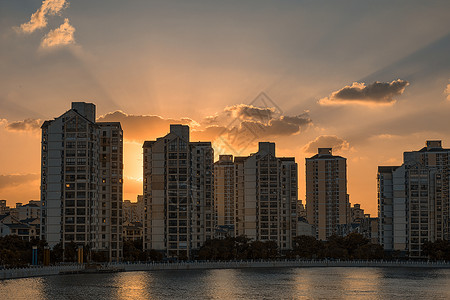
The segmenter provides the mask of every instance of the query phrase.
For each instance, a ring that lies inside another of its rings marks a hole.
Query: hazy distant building
[[[213,165],[214,153],[210,142],[189,142],[189,127],[184,125],[171,125],[169,134],[154,141],[146,141],[143,146],[144,154],[144,249],[153,249],[164,252],[170,257],[190,257],[191,251],[198,249],[203,245],[205,241],[212,238],[214,234],[214,200]]]
[[[51,247],[59,243],[64,246],[72,241],[80,245],[89,245],[92,250],[105,252],[111,260],[119,260],[122,256],[122,207],[123,135],[120,123],[115,122],[107,123],[96,122],[95,104],[80,102],[72,102],[72,108],[56,119],[44,122],[42,126],[41,179],[41,237],[47,241]]]
[[[123,205],[123,221],[126,222],[141,222],[143,221],[144,209],[143,196],[138,194],[137,198],[137,202],[132,202],[129,200],[124,200]]]
[[[234,200],[235,172],[233,159],[233,155],[220,155],[218,161],[214,165],[214,201],[217,226],[227,226],[234,225]]]
[[[315,233],[316,234],[314,226],[308,223],[306,219],[307,218],[301,217],[298,218],[297,227],[297,236],[311,236],[315,237]]]
[[[19,220],[32,219],[39,219],[40,217],[40,209],[41,211],[40,201],[35,201],[31,200],[28,204],[22,205],[22,203],[17,203],[15,208],[10,209],[10,213]]]
[[[364,209],[361,208],[360,204],[354,204],[352,208],[351,206],[351,222],[353,223],[357,223],[364,219],[365,218]]]
[[[297,216],[300,218],[304,218],[306,221],[306,211],[305,207],[302,202],[302,200],[298,200],[297,203]]]
[[[276,242],[280,250],[292,249],[292,238],[297,235],[297,184],[298,180],[297,171],[297,165],[294,158],[280,158],[275,156],[275,143],[260,142],[258,152],[247,157],[235,157],[235,236],[244,235],[254,240]]]
[[[350,216],[349,208],[349,204],[347,192],[346,159],[342,157],[332,155],[332,148],[319,148],[317,154],[310,158],[306,158],[306,201],[307,217],[308,223],[313,225],[316,230],[316,239],[325,240],[330,236],[334,234],[341,234],[342,230],[339,228],[346,228],[344,225],[348,224]]]
[[[401,167],[379,167],[378,174],[379,230],[380,242],[386,250],[398,250],[407,252],[412,257],[421,257],[422,243],[440,239],[449,240],[450,201],[449,190],[450,150],[442,148],[441,141],[427,141],[425,147],[417,151],[404,152],[404,161]]]

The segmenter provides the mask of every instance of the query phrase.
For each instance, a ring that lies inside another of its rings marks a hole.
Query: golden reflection
[[[243,293],[239,278],[239,273],[242,270],[236,269],[218,269],[214,270],[209,270],[210,274],[206,278],[205,282],[208,287],[207,291],[210,293],[207,298],[216,299],[237,299]]]
[[[377,298],[378,295],[373,293],[382,290],[382,275],[379,269],[375,268],[346,268],[343,278],[343,285],[342,287],[345,292],[346,296],[355,297],[355,296],[362,297],[368,299]]]
[[[148,292],[148,286],[151,281],[148,272],[125,272],[123,273],[118,273],[115,279],[115,282],[117,286],[117,300],[129,300],[131,299],[135,300],[146,299],[151,299]]]
[[[45,278],[41,277],[35,278],[29,278],[6,280],[0,281],[0,299],[31,299],[42,300],[49,299],[47,295],[46,290]]]
[[[295,269],[294,284],[295,291],[293,293],[297,299],[325,298],[329,297],[331,291],[338,297],[351,298],[363,296],[366,299],[376,298],[377,295],[372,293],[381,290],[381,275],[379,270],[374,268],[369,269],[365,268],[351,268],[328,267],[324,268],[299,268]]]

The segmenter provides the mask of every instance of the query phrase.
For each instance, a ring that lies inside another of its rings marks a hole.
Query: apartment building
[[[417,151],[404,152],[404,161],[401,167],[379,167],[378,178],[378,195],[380,224],[379,225],[379,234],[380,242],[386,250],[398,250],[403,251],[411,257],[421,257],[422,246],[424,242],[441,239],[449,240],[449,220],[450,216],[449,209],[450,200],[449,189],[449,167],[450,149],[444,149],[440,140],[426,141],[426,146]]]
[[[404,168],[397,166],[378,166],[377,184],[379,229],[379,244],[383,245],[384,249],[390,251],[394,250],[405,251],[406,249],[406,205],[404,191]],[[395,193],[397,198],[395,202],[396,216],[394,220],[394,177],[395,179],[397,191]],[[397,230],[394,244],[394,225]],[[400,214],[403,217],[399,218]],[[398,172],[395,171],[399,168]]]
[[[143,146],[144,164],[144,180],[143,184],[144,192],[144,249],[153,249],[163,252],[169,257],[190,257],[192,253],[200,248],[206,240],[213,238],[215,225],[214,210],[214,194],[213,167],[214,152],[210,142],[189,142],[189,127],[184,125],[170,125],[170,133],[154,141],[146,141]]]
[[[292,249],[292,238],[297,235],[297,220],[298,180],[296,158],[286,157],[278,158],[275,154],[275,143],[260,142],[258,152],[247,157],[235,157],[235,236],[244,235],[253,240],[276,242],[280,250]]]
[[[122,254],[122,222],[123,134],[120,123],[102,123],[96,122],[96,108],[94,104],[82,102],[73,102],[71,109],[53,120],[45,121],[42,126],[41,171],[41,238],[46,240],[52,248],[55,244],[62,243],[63,247],[70,242],[74,242],[80,245],[88,245],[92,250],[104,252],[113,261],[121,260]]]
[[[322,240],[327,240],[329,236],[336,234],[341,234],[341,228],[346,228],[346,225],[350,223],[350,208],[347,191],[347,175],[346,158],[333,155],[331,148],[319,148],[317,154],[310,158],[306,158],[306,201],[307,217],[308,223],[314,225],[316,232],[316,238]]]
[[[234,226],[234,214],[235,208],[234,203],[235,169],[232,155],[220,155],[218,161],[214,163],[214,201],[216,222],[217,226]]]

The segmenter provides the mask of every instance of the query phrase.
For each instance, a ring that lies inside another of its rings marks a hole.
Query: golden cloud
[[[341,150],[348,150],[349,148],[349,143],[345,140],[334,135],[323,135],[318,137],[304,146],[303,151],[307,153],[317,153],[318,148],[331,148],[338,151]]]
[[[70,44],[74,44],[75,42],[74,36],[75,28],[69,24],[69,19],[66,18],[63,24],[59,27],[51,31],[42,39],[41,44],[41,48],[49,48],[53,47],[66,45]]]
[[[40,8],[34,13],[32,15],[29,22],[22,24],[19,28],[21,32],[27,33],[31,33],[38,29],[43,28],[47,26],[47,15],[54,15],[58,13],[66,7],[68,3],[66,0],[44,0]]]

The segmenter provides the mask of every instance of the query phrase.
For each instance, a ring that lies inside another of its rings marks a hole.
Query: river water
[[[450,299],[450,269],[375,268],[329,268],[285,268],[263,269],[233,269],[127,272],[103,274],[71,275],[54,276],[0,281],[0,299],[68,299],[72,300],[85,299],[97,300],[108,299],[398,299]]]

